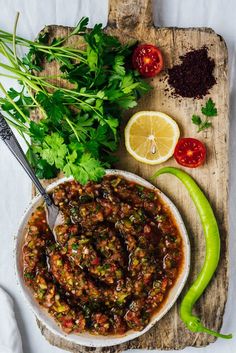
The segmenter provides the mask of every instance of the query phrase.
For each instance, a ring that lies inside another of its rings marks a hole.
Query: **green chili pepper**
[[[193,179],[188,174],[181,170],[173,167],[164,167],[157,171],[152,177],[153,179],[162,174],[169,173],[180,179],[187,189],[199,213],[205,236],[206,248],[206,252],[204,264],[197,278],[188,291],[182,301],[180,307],[180,318],[186,325],[191,332],[203,332],[218,337],[228,339],[232,338],[232,334],[226,335],[218,333],[203,326],[203,325],[198,317],[192,314],[193,306],[200,297],[209,283],[218,265],[220,254],[220,237],[217,222],[212,209],[206,197]]]

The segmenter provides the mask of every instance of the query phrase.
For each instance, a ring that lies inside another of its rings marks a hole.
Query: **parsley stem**
[[[1,42],[0,43],[1,51],[0,49],[1,54],[2,54],[11,62],[13,66],[17,67],[17,66],[14,59],[12,59],[11,54],[10,56],[8,52],[7,54],[6,47],[9,49],[11,49],[7,46],[3,44],[5,43]]]
[[[42,89],[33,82],[34,81],[40,81],[40,82],[46,78],[42,77],[38,77],[34,75],[27,71],[22,71],[18,68],[15,68],[6,64],[0,63],[0,67],[4,68],[6,70],[16,74],[19,77],[15,77],[15,79],[20,80],[27,81],[32,88],[36,91],[37,91],[41,90]],[[53,77],[48,76],[48,78],[54,78],[58,76],[51,76]],[[11,78],[13,78],[12,76]]]
[[[29,123],[30,121],[30,120],[22,111],[16,104],[12,98],[11,100],[11,98],[1,83],[0,84],[0,89],[5,95],[10,102],[18,112],[24,119],[25,121]]]
[[[63,88],[63,90],[71,94],[73,94],[77,96],[79,96],[91,98],[95,98],[104,99],[97,96],[99,95],[93,94],[88,94],[79,92],[74,90]],[[53,87],[57,88],[56,86]]]
[[[79,60],[81,62],[87,63],[87,60],[80,56],[76,55],[68,54],[58,53],[53,55],[55,55],[55,57],[63,57],[68,58],[72,60]]]
[[[104,120],[105,121],[102,115],[101,115],[97,109],[96,109],[90,104],[74,96],[73,99],[77,101],[79,104],[79,108],[81,103],[85,105],[86,105],[98,115],[100,116],[101,120]],[[61,90],[65,91],[69,91],[65,89],[64,89]],[[68,95],[69,98],[72,98],[70,97],[72,96]],[[69,90],[70,92],[75,92],[70,90]],[[75,105],[77,104],[75,103],[74,103]]]
[[[25,83],[29,86],[27,87],[30,87],[37,92],[41,91],[42,89],[38,86],[31,80],[27,78],[27,76],[23,74],[24,75],[19,75],[20,78],[21,76],[20,80],[21,78],[24,82]]]
[[[15,62],[14,53],[10,47],[5,43],[4,42],[0,42],[2,49],[4,53],[2,53],[11,63],[16,69],[20,69],[20,68],[25,71],[27,71],[25,67],[22,63],[20,59],[18,57],[17,59],[17,63]]]
[[[66,120],[68,124],[71,128],[75,135],[79,143],[80,142],[81,142],[76,130],[73,126],[72,122],[66,117],[65,116],[65,120]]]
[[[62,88],[59,89],[64,92],[68,92],[68,97],[71,98],[71,95],[78,97],[78,96],[90,98],[95,98],[104,99],[95,94],[82,93],[72,89]],[[41,84],[46,87],[51,88],[55,90],[58,90],[58,86],[56,86],[53,84],[45,80],[45,78],[53,78],[53,75],[52,77],[48,76],[37,76],[39,77],[29,74],[26,75],[32,78],[32,79],[36,81],[40,81]],[[82,102],[87,104],[87,103],[81,100],[79,100],[80,104]],[[61,76],[62,78],[64,77],[62,76]],[[1,63],[0,65],[1,67]],[[56,77],[58,77],[57,75]],[[32,82],[31,80],[30,82]],[[48,95],[48,92],[47,93]],[[75,100],[75,97],[74,98]]]
[[[14,26],[12,39],[13,51],[16,64],[18,64],[18,60],[16,50],[16,31],[19,18],[19,14],[20,16],[19,12],[17,12],[15,21]]]
[[[80,50],[76,48],[65,47],[61,47],[58,49],[60,49],[59,51],[67,53],[72,53],[77,54],[78,57],[78,54],[86,55],[86,51]],[[86,61],[87,63],[87,60]]]
[[[43,108],[38,102],[35,98],[33,92],[32,94],[31,89],[26,83],[27,87],[28,93],[32,99],[36,106],[41,112],[44,117],[47,117],[47,115],[44,109]]]
[[[0,76],[5,77],[12,79],[18,80],[18,77],[17,76],[13,76],[6,74],[0,73]]]
[[[85,63],[88,61],[81,56],[77,55],[76,55],[59,53],[55,54],[52,52],[53,48],[53,47],[50,46],[46,47],[47,49],[42,48],[37,46],[34,47],[37,47],[39,51],[44,52],[42,53],[50,54],[58,58],[59,57],[63,57],[68,58],[74,60],[78,60]]]
[[[104,99],[100,97],[99,98],[97,94],[90,94],[82,93],[72,89],[62,88],[59,89],[64,92],[69,92],[68,97],[71,98],[71,95],[80,96],[90,98],[95,98]],[[45,85],[46,86],[52,88],[56,90],[58,90],[58,87],[47,81],[41,83]],[[36,78],[41,80],[44,81],[45,76],[40,76]],[[80,100],[78,101],[82,102],[82,100]],[[35,78],[37,77],[33,77]]]
[[[2,30],[0,30],[0,38],[4,40],[4,41],[12,44],[14,40],[16,44],[20,44],[20,45],[28,47],[32,46],[42,52],[49,54],[50,51],[57,52],[58,55],[62,57],[66,57],[71,59],[74,60],[79,60],[87,64],[87,60],[81,55],[86,55],[86,51],[75,48],[65,47],[54,46],[50,45],[46,45],[23,38],[16,35],[14,35],[14,39],[13,40],[13,35],[8,32],[6,32]],[[64,54],[62,53],[66,53],[66,55]]]
[[[12,43],[12,33],[5,31],[1,29],[0,32],[0,37],[4,38],[4,41],[9,41],[7,42]],[[19,41],[23,43],[27,43],[28,41],[28,45],[34,44],[34,42],[26,39],[22,37],[16,35],[16,39],[17,43]]]
[[[60,74],[58,75],[54,75],[42,76],[38,76],[30,75],[35,78],[37,77],[37,80],[42,81],[40,80],[51,79],[59,78],[66,79],[66,76],[64,74]]]
[[[28,79],[27,76],[30,77],[31,75],[26,72],[24,72],[11,66],[1,63],[0,62],[0,67],[4,68],[5,69],[18,75],[18,80],[22,80],[23,81],[28,82],[28,83],[35,91],[39,91],[41,89],[38,86],[33,83],[33,81]],[[32,75],[33,79],[34,78],[36,77]]]
[[[23,132],[20,130],[19,132],[22,137],[24,140],[28,148],[32,147],[31,146],[27,139],[26,138]]]
[[[77,100],[80,105],[81,103],[85,105],[86,105],[98,115],[102,121],[104,121],[107,125],[107,123],[102,114],[100,114],[100,112],[91,105],[84,101],[75,97],[72,97],[76,100],[76,102]]]
[[[9,124],[13,126],[13,127],[17,129],[18,133],[21,129],[21,131],[24,131],[24,133],[29,134],[28,128],[26,128],[26,126],[18,121],[18,123],[15,122],[10,119],[5,115],[4,114],[4,119],[8,121]],[[14,115],[9,112],[6,113],[11,116],[14,120],[15,119]]]

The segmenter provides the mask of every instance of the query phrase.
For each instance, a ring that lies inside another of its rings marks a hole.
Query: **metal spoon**
[[[46,191],[30,166],[22,149],[17,140],[10,127],[4,118],[4,117],[0,112],[0,136],[3,141],[21,165],[31,179],[37,189],[44,199],[45,200],[46,210],[47,223],[53,234],[56,242],[57,238],[55,230],[56,226],[64,222],[64,218],[59,208],[54,203],[50,195]]]

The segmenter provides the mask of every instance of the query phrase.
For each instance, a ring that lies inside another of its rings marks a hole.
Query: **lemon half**
[[[151,111],[140,111],[131,117],[125,129],[125,143],[127,151],[137,160],[146,164],[159,164],[166,161],[172,156],[180,134],[179,128],[176,122],[169,116],[161,112]]]

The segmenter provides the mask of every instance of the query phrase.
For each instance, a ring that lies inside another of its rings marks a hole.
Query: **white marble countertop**
[[[196,350],[199,353],[218,352],[231,353],[235,352],[236,336],[235,298],[236,282],[236,244],[235,240],[236,228],[236,137],[236,101],[235,97],[236,83],[235,59],[236,49],[236,22],[235,18],[236,0],[158,0],[155,2],[154,15],[156,25],[163,26],[197,27],[199,26],[210,27],[223,36],[226,41],[229,50],[230,64],[230,87],[231,91],[230,114],[230,187],[229,191],[230,203],[230,287],[222,331],[235,333],[232,341],[218,340],[214,345]],[[24,353],[58,353],[63,351],[51,345],[43,338],[37,326],[35,318],[26,305],[16,285],[13,261],[13,237],[16,232],[18,223],[23,211],[30,199],[31,193],[31,183],[21,168],[9,153],[4,145],[0,141],[0,234],[0,285],[10,293],[15,302],[17,319],[22,337]],[[106,25],[108,9],[107,0],[17,0],[0,0],[0,28],[12,31],[16,11],[20,11],[20,19],[17,33],[32,39],[47,24],[59,24],[73,26],[83,14],[89,16],[91,26],[100,21]],[[185,348],[184,353],[196,352],[195,348]],[[12,86],[12,81],[4,81],[7,86]],[[0,321],[4,319],[0,313]]]

